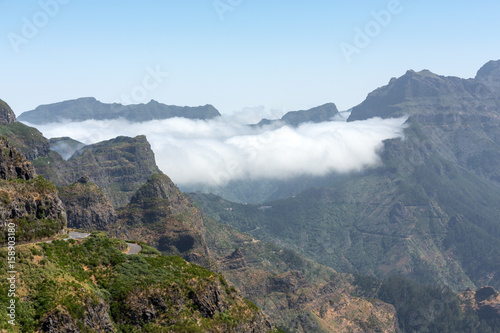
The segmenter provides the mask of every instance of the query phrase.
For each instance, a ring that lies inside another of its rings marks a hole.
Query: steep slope
[[[83,176],[76,182],[67,186],[60,187],[58,191],[67,213],[68,228],[82,229],[88,231],[101,230],[105,230],[117,221],[116,212],[106,196],[98,186],[90,181],[89,176]]]
[[[17,247],[19,262],[15,265],[18,272],[15,300],[16,311],[15,326],[9,324],[6,310],[0,313],[0,328],[14,332],[188,332],[244,332],[261,333],[275,331],[266,316],[252,304],[244,299],[233,289],[229,288],[223,277],[176,257],[132,255],[127,256],[121,252],[126,248],[125,242],[96,235],[86,240],[55,241],[50,244],[45,243],[31,244]],[[0,285],[0,304],[6,307],[11,303],[7,293],[10,283],[4,278]],[[7,249],[0,249],[0,256],[3,260],[0,269],[3,275],[7,275]]]
[[[274,245],[253,240],[248,236],[226,227],[201,213],[174,185],[166,175],[157,174],[150,177],[147,183],[136,191],[129,204],[117,210],[118,224],[109,230],[109,234],[128,239],[136,239],[150,244],[165,254],[177,254],[192,262],[218,270],[248,298],[262,308],[279,327],[291,332],[336,332],[349,327],[363,327],[371,313],[375,313],[372,317],[372,326],[384,332],[394,332],[397,326],[395,311],[391,306],[382,302],[373,304],[366,300],[352,295],[356,288],[349,282],[351,277],[339,275],[332,270],[300,257],[292,251],[286,251]],[[339,314],[333,310],[341,301],[350,304]],[[336,318],[342,322],[332,325],[333,311]],[[332,312],[330,316],[325,315],[327,310]],[[360,314],[362,308],[368,311]]]
[[[420,73],[410,72],[371,93],[364,103],[353,109],[350,120],[364,119],[374,116],[385,117],[409,115],[405,139],[386,140],[382,155],[383,166],[336,180],[328,187],[312,189],[290,199],[266,203],[264,207],[229,203],[209,196],[197,196],[206,212],[260,239],[279,242],[340,271],[356,270],[382,278],[398,272],[421,282],[445,284],[457,290],[490,284],[497,288],[500,284],[500,266],[495,258],[500,257],[500,228],[497,221],[500,214],[499,159],[500,117],[499,98],[490,87],[478,81],[441,77],[426,71]]]
[[[51,104],[38,106],[35,110],[24,112],[18,118],[19,121],[28,122],[32,124],[43,124],[64,121],[83,121],[91,119],[101,120],[122,118],[131,121],[140,122],[158,119],[164,119],[176,117],[181,117],[193,119],[210,119],[221,115],[212,105],[208,105],[195,107],[184,107],[162,104],[152,100],[146,104],[124,105],[116,103],[110,104],[102,103],[91,97],[88,97]]]
[[[129,204],[117,210],[118,218],[118,223],[110,232],[118,237],[140,240],[153,246],[165,254],[182,256],[187,260],[212,269],[213,265],[204,236],[204,224],[199,212],[182,194],[166,175],[159,173],[151,176],[144,185],[139,188],[132,197]]]
[[[15,122],[16,121],[16,117],[14,113],[10,107],[7,103],[0,99],[0,125],[4,125]]]
[[[242,294],[263,309],[280,328],[287,332],[350,332],[354,331],[373,332],[398,332],[397,316],[394,307],[381,301],[357,296],[358,288],[350,274],[340,274],[329,268],[307,259],[292,251],[264,241],[260,241],[229,226],[224,225],[205,215],[204,220],[207,232],[206,237],[210,252],[222,274],[239,289]]]
[[[15,150],[5,138],[0,137],[0,219],[4,227],[0,234],[0,243],[5,244],[14,236],[17,244],[51,237],[66,231],[66,215],[62,204],[53,185],[41,177],[37,175],[31,163],[21,154]]]
[[[12,145],[28,159],[32,161],[39,157],[47,157],[50,153],[50,145],[48,140],[36,129],[25,125],[19,122],[12,122],[5,125],[0,125],[0,135],[7,137]]]
[[[76,153],[66,162],[60,155],[52,151],[48,157],[38,159],[33,163],[38,172],[58,186],[65,186],[75,182],[86,174],[106,195],[115,208],[126,205],[136,190],[146,182],[150,175],[159,171],[154,159],[154,154],[145,136],[138,136],[134,138],[121,137],[86,146]]]

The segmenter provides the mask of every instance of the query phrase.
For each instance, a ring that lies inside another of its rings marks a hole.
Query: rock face
[[[140,122],[158,119],[164,119],[176,117],[181,117],[193,119],[211,119],[221,115],[212,105],[208,105],[195,107],[165,105],[152,100],[146,104],[125,105],[117,104],[107,104],[99,102],[94,98],[88,97],[51,104],[39,106],[34,110],[25,112],[19,116],[19,120],[35,124],[41,124],[64,121],[82,121],[90,119],[102,120],[122,118],[131,121]]]
[[[83,323],[87,329],[91,329],[96,332],[116,332],[109,315],[109,305],[105,303],[100,298],[98,302],[89,299],[85,301],[84,312],[84,318]],[[54,333],[67,333],[65,332],[77,333],[81,332],[76,320],[66,311],[58,309],[48,314],[41,320],[41,332]]]
[[[59,155],[52,152],[48,158],[35,160],[34,165],[38,172],[58,186],[65,186],[77,182],[82,176],[87,175],[92,182],[98,185],[115,208],[122,206],[128,203],[135,191],[144,184],[153,173],[160,172],[155,162],[154,154],[145,136],[138,136],[134,138],[121,137],[87,146],[73,155],[68,161],[63,160]]]
[[[16,117],[14,113],[7,103],[0,99],[0,125],[4,125],[15,122],[16,121]]]
[[[88,231],[101,230],[105,230],[112,224],[116,223],[116,212],[106,196],[97,185],[91,182],[89,176],[83,176],[75,183],[59,188],[59,195],[65,207],[67,215],[68,227],[71,228],[82,229]]]
[[[0,164],[0,179],[7,180],[12,180],[16,179],[29,180],[35,178],[36,174],[35,170],[31,163],[23,156],[16,151],[5,138],[0,137],[0,147],[1,151],[0,156],[1,157]]]
[[[29,160],[32,161],[39,157],[45,157],[49,155],[50,150],[50,146],[49,142],[37,129],[29,127],[19,122],[14,122],[4,125],[0,125],[0,134],[8,138],[10,143]]]
[[[66,215],[62,204],[53,185],[41,177],[36,175],[34,168],[26,158],[11,146],[6,139],[0,137],[0,220],[5,223],[12,223],[16,225],[16,239],[18,243],[48,238],[56,234],[65,232],[66,224]],[[3,227],[0,237],[0,242],[6,242],[8,229]]]
[[[180,255],[187,260],[205,267],[211,267],[211,261],[203,234],[204,226],[200,212],[189,202],[166,175],[159,173],[150,177],[145,185],[138,189],[131,199],[129,204],[118,210],[119,226],[115,231],[120,237],[131,238],[146,242],[166,254]]]

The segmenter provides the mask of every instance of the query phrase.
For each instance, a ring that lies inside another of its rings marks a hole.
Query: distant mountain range
[[[91,119],[100,120],[116,119],[121,118],[135,122],[139,122],[177,117],[182,117],[192,119],[211,119],[220,116],[220,112],[211,105],[200,106],[196,107],[166,105],[153,100],[146,104],[123,105],[118,103],[108,104],[98,101],[92,97],[88,97],[51,104],[38,106],[35,110],[24,112],[18,118],[19,121],[28,122],[32,124],[43,124],[64,121],[83,121]]]
[[[342,117],[334,103],[328,103],[323,105],[306,110],[294,111],[287,112],[281,119],[276,119],[272,120],[268,119],[263,119],[255,126],[261,126],[274,124],[278,123],[279,124],[287,125],[296,127],[303,123],[309,122],[316,123],[325,122],[334,120],[338,119],[342,119]]]

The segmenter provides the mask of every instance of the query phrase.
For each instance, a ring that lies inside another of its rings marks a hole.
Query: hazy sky
[[[154,99],[166,104],[197,105],[212,104],[224,113],[262,105],[268,110],[274,109],[286,111],[310,108],[328,102],[335,102],[341,111],[361,102],[370,91],[387,83],[391,77],[403,75],[407,69],[428,69],[438,74],[473,77],[480,66],[489,60],[500,59],[500,2],[496,0],[474,1],[386,0],[382,1],[298,0],[84,0],[0,0],[0,98],[8,102],[17,114],[44,104],[91,95],[104,102],[138,103]]]

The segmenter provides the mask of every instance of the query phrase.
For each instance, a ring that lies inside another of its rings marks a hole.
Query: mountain
[[[14,238],[14,245],[49,238],[66,232],[66,214],[62,203],[58,196],[56,189],[50,182],[37,175],[31,163],[8,142],[4,137],[0,137],[0,217],[3,227],[0,233],[0,241],[4,246]]]
[[[49,155],[50,151],[50,142],[36,129],[28,126],[16,121],[0,126],[0,135],[8,137],[10,143],[29,160],[32,161],[39,157],[45,157]]]
[[[144,186],[138,189],[128,204],[117,210],[118,219],[117,224],[109,229],[108,233],[124,239],[135,239],[153,246],[163,254],[178,255],[189,261],[220,272],[233,285],[237,287],[240,293],[261,308],[277,326],[287,331],[328,332],[346,331],[348,327],[362,327],[367,324],[383,332],[394,332],[397,328],[395,308],[383,302],[371,303],[354,295],[355,286],[351,283],[350,276],[338,274],[331,269],[317,264],[298,255],[292,251],[282,249],[272,244],[261,242],[215,221],[197,209],[196,204],[184,196],[166,175],[160,173],[151,176]],[[349,304],[342,312],[326,316],[327,312],[334,312],[341,302]],[[334,319],[342,322],[331,326]]]
[[[91,181],[100,187],[115,208],[126,205],[136,190],[143,185],[152,174],[159,172],[154,159],[154,154],[145,136],[138,136],[134,138],[121,137],[86,146],[81,149],[66,162],[56,151],[51,151],[48,156],[35,160],[34,164],[38,172],[57,186],[65,186],[76,182],[83,176],[87,175]]]
[[[199,212],[182,194],[172,182],[169,177],[160,172],[151,176],[144,185],[135,192],[128,204],[117,210],[118,223],[109,230],[110,233],[125,239],[135,239],[146,243],[156,248],[165,254],[181,256],[187,260],[209,268],[214,268],[204,236],[204,224]]]
[[[261,126],[273,124],[282,124],[291,126],[296,127],[303,123],[311,122],[314,123],[318,123],[327,121],[331,121],[337,117],[342,118],[335,104],[333,103],[329,103],[313,108],[308,110],[292,111],[285,114],[282,118],[278,120],[274,120],[264,119],[259,122],[256,126]]]
[[[38,106],[35,110],[27,111],[21,114],[18,118],[19,121],[28,122],[32,124],[42,124],[65,121],[71,121],[75,122],[93,119],[98,120],[117,119],[122,118],[134,122],[139,122],[177,117],[182,117],[192,119],[212,119],[221,115],[212,105],[194,107],[166,105],[153,100],[146,104],[142,104],[124,105],[116,103],[110,104],[102,103],[91,96],[52,104]]]
[[[80,229],[88,231],[105,230],[110,225],[115,223],[117,218],[116,213],[108,198],[96,184],[91,182],[89,177],[85,175],[81,177],[78,181],[72,184],[58,188],[59,196],[65,207],[67,215],[67,223],[69,228]]]
[[[349,121],[378,117],[408,116],[404,139],[385,140],[381,155],[382,164],[378,167],[337,179],[325,186],[310,189],[288,199],[269,202],[262,205],[248,205],[232,203],[209,195],[195,194],[195,199],[200,202],[205,212],[258,239],[279,243],[340,272],[356,271],[381,278],[402,274],[422,283],[444,284],[457,291],[489,285],[498,288],[500,284],[500,266],[495,258],[500,257],[500,229],[497,218],[500,214],[499,158],[500,146],[500,97],[494,85],[496,72],[487,68],[498,67],[498,62],[492,62],[478,72],[479,79],[463,79],[439,76],[426,71],[418,72],[410,71],[371,93],[364,102],[353,109]]]

